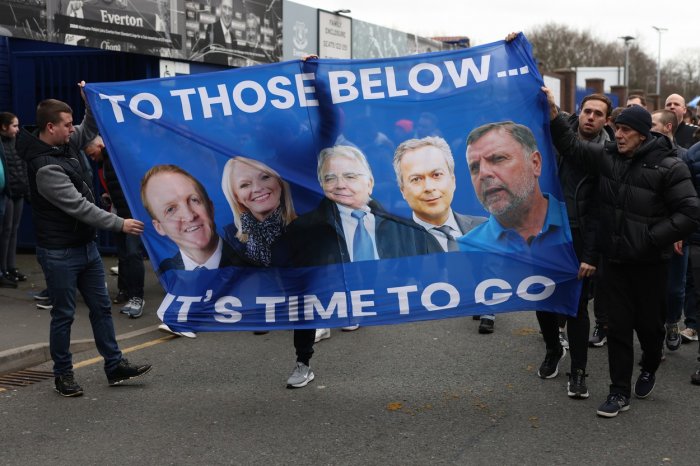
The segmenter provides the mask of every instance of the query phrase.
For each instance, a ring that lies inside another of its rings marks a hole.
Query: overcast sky
[[[661,34],[661,63],[670,58],[682,58],[684,53],[700,54],[700,2],[688,0],[677,0],[666,3],[660,2],[645,3],[627,1],[579,2],[540,0],[427,0],[423,1],[405,0],[291,0],[297,3],[327,10],[350,9],[352,18],[428,37],[467,35],[472,41],[472,45],[478,45],[502,39],[511,31],[522,31],[527,34],[528,29],[550,22],[566,25],[579,31],[588,31],[606,41],[615,41],[620,36],[633,36],[642,50],[656,61],[658,55],[659,35],[651,26],[669,29]]]

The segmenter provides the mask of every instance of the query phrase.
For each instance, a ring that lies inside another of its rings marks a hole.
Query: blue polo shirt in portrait
[[[542,193],[548,201],[547,213],[541,231],[528,241],[513,229],[504,228],[494,216],[490,216],[488,221],[478,226],[462,237],[458,238],[460,251],[473,251],[494,253],[502,258],[508,258],[518,262],[530,262],[535,266],[539,265],[549,268],[578,268],[578,261],[573,250],[572,240],[565,203],[559,201],[549,193]],[[500,264],[507,268],[507,260]]]

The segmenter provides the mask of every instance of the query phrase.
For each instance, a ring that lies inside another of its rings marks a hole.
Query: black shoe
[[[124,290],[119,290],[117,296],[116,294],[112,301],[115,304],[122,304],[128,302],[130,297],[128,295]],[[128,312],[124,312],[122,309],[121,313],[128,314]]]
[[[598,408],[597,413],[600,416],[610,418],[617,416],[618,413],[629,410],[630,406],[629,402],[629,398],[621,394],[613,393],[608,396],[606,401]]]
[[[492,334],[494,331],[494,321],[493,319],[481,318],[480,320],[480,324],[478,329],[478,333],[483,334]]]
[[[560,346],[559,349],[554,351],[548,350],[546,354],[545,358],[540,367],[538,371],[538,376],[544,379],[548,379],[556,377],[558,374],[558,370],[559,362],[564,358],[566,354],[566,350]]]
[[[695,385],[700,385],[700,369],[699,369],[692,375],[691,376],[691,383]]]
[[[259,331],[253,331],[253,334],[256,335],[265,335],[269,333],[269,331],[261,331],[257,330]]]
[[[122,359],[115,370],[108,374],[108,382],[110,386],[115,386],[125,381],[145,374],[151,370],[152,365],[143,365],[139,366],[129,363],[127,359]]]
[[[16,281],[12,279],[7,277],[6,274],[2,274],[1,276],[0,274],[0,288],[17,288],[17,285],[18,286]]]
[[[65,397],[75,397],[83,395],[83,390],[77,383],[74,378],[74,376],[72,373],[55,377],[55,391],[61,395]]]
[[[655,385],[655,376],[653,373],[643,370],[642,370],[635,384],[634,389],[634,393],[637,398],[646,398],[652,391]]]
[[[587,375],[583,369],[576,369],[572,373],[568,373],[569,379],[567,386],[568,394],[569,397],[579,399],[585,399],[589,397],[589,393],[587,387],[585,377],[586,379]]]
[[[594,347],[600,347],[604,346],[607,340],[607,329],[600,325],[596,325],[592,335],[589,339],[589,346]]]
[[[472,319],[476,321],[478,321],[482,318],[481,317],[480,315],[476,315],[472,316]]]
[[[9,269],[7,273],[10,277],[16,281],[25,281],[27,280],[27,276],[21,273],[17,268],[12,268],[14,269]]]

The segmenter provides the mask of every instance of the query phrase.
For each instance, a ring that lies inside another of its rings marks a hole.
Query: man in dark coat
[[[641,372],[634,386],[634,394],[639,398],[648,397],[655,385],[655,373],[660,363],[665,332],[667,270],[674,243],[686,237],[700,225],[700,204],[685,163],[676,156],[669,139],[651,134],[651,114],[640,106],[632,106],[622,111],[615,121],[615,143],[595,144],[579,140],[559,113],[552,92],[543,87],[549,104],[553,142],[561,155],[571,159],[589,173],[599,176],[600,225],[598,234],[602,265],[602,273],[597,282],[598,290],[596,295],[609,314],[608,355],[611,381],[609,397],[596,411],[601,417],[613,417],[630,407],[631,379],[634,365],[633,344],[635,331],[642,349]]]

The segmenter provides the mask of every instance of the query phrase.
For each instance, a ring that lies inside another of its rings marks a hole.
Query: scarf
[[[269,216],[262,221],[258,221],[250,212],[246,212],[241,215],[242,232],[248,235],[248,240],[246,244],[246,253],[248,257],[266,266],[271,265],[271,246],[276,239],[282,234],[283,226],[282,209],[279,205]]]

